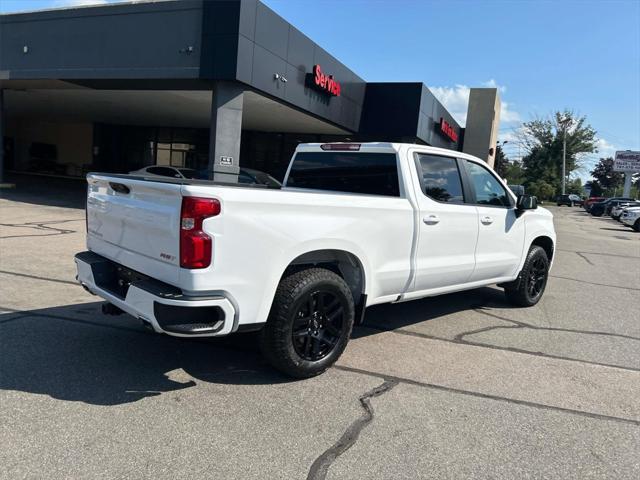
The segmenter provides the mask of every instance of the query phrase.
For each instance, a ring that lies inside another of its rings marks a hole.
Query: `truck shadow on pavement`
[[[198,381],[227,384],[275,384],[291,381],[270,368],[259,355],[254,335],[243,334],[217,339],[179,339],[147,331],[130,316],[111,317],[100,314],[100,302],[96,302],[0,315],[0,389],[48,395],[57,399],[99,405],[115,405],[133,402],[148,397],[190,388]]]
[[[458,312],[496,306],[502,309],[516,308],[506,302],[502,289],[487,287],[470,290],[405,302],[397,304],[383,304],[368,308],[366,314],[362,328],[355,328],[351,338],[359,338],[374,334],[380,331],[391,331],[454,314]]]
[[[8,174],[7,181],[15,184],[15,188],[0,190],[0,199],[28,204],[50,207],[60,207],[78,209],[84,209],[86,204],[87,184],[85,178],[72,179],[20,174]]]
[[[100,313],[101,302],[95,302],[27,311],[7,313],[0,316],[0,389],[47,395],[60,400],[82,402],[95,405],[116,405],[133,402],[149,397],[190,388],[201,382],[244,385],[275,384],[295,381],[273,370],[263,359],[258,350],[256,334],[237,334],[222,338],[204,339],[181,339],[149,332],[128,315],[113,317]],[[502,300],[495,290],[487,288],[395,305],[368,308],[364,326],[354,328],[353,338],[376,334],[370,327],[378,325],[381,330],[390,330]]]

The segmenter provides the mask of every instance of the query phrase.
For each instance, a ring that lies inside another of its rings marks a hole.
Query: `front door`
[[[465,169],[474,195],[474,202],[478,211],[479,220],[478,224],[479,232],[475,256],[476,266],[470,281],[487,280],[515,276],[523,253],[525,233],[524,219],[517,216],[513,199],[509,194],[504,186],[490,170],[479,163],[464,160]]]
[[[463,284],[469,281],[475,266],[474,256],[479,229],[478,214],[475,205],[465,204],[460,171],[457,159],[452,157],[416,153],[416,165],[421,191],[416,192],[420,221],[418,227],[418,239],[416,255],[416,271],[414,292]]]

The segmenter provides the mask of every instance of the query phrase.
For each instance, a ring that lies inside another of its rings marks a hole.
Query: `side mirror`
[[[525,210],[532,210],[537,208],[537,197],[532,195],[523,194],[518,196],[516,204],[516,210],[521,212]]]

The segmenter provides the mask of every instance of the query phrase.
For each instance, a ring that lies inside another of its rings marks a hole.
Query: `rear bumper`
[[[82,252],[75,255],[78,281],[90,291],[111,303],[129,314],[150,324],[156,332],[179,337],[201,337],[222,336],[237,330],[237,313],[232,303],[223,295],[214,295],[198,297],[184,295],[179,289],[135,272],[92,252]]]

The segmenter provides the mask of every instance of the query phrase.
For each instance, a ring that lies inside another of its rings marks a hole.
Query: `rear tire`
[[[267,323],[260,333],[260,348],[267,361],[276,369],[292,377],[299,378],[309,378],[320,374],[333,365],[343,352],[349,340],[355,317],[355,309],[352,293],[343,279],[332,271],[321,268],[311,268],[285,276],[278,286]]]
[[[505,295],[510,304],[521,307],[530,307],[536,305],[542,297],[547,284],[549,268],[549,260],[545,251],[542,247],[536,245],[532,245],[525,260],[523,267],[516,280],[504,286]]]

